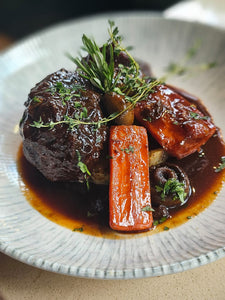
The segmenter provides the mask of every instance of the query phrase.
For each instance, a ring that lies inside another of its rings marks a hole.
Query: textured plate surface
[[[17,150],[21,141],[18,131],[18,124],[24,109],[23,104],[31,87],[48,74],[62,67],[73,69],[74,65],[63,55],[67,51],[75,55],[80,48],[82,32],[95,37],[100,45],[107,37],[107,19],[114,19],[126,38],[126,45],[135,45],[134,55],[151,64],[152,68],[157,76],[163,74],[163,69],[171,61],[182,59],[188,48],[200,37],[202,41],[201,49],[194,59],[194,63],[210,61],[217,61],[218,67],[192,77],[176,79],[171,79],[171,83],[175,84],[202,98],[212,114],[216,124],[225,132],[224,114],[225,102],[225,87],[224,83],[225,73],[225,32],[202,25],[166,19],[147,13],[128,13],[97,16],[64,23],[35,35],[21,42],[0,56],[0,192],[0,250],[5,253],[17,259],[34,266],[52,271],[75,276],[98,278],[118,279],[123,278],[136,278],[174,273],[196,267],[213,261],[224,256],[225,236],[225,193],[224,189],[210,207],[191,220],[179,227],[153,235],[121,240],[105,239],[70,231],[48,220],[31,207],[22,194],[16,163]]]

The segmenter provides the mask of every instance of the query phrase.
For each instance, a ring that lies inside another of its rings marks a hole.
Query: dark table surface
[[[180,0],[123,0],[125,1],[117,0],[112,1],[88,0],[84,1],[66,0],[14,0],[0,0],[0,34],[3,34],[15,40],[19,39],[27,35],[51,25],[66,20],[98,13],[117,11],[147,10],[156,11],[162,11]]]

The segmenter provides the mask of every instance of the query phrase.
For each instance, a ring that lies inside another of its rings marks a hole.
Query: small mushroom
[[[115,119],[115,123],[119,125],[132,125],[134,121],[134,110],[133,108],[129,108],[127,107],[131,104],[125,100],[124,96],[119,95],[114,92],[110,93],[103,96],[103,104],[108,113],[109,114],[125,111]]]
[[[187,175],[182,168],[177,165],[168,163],[150,168],[150,174],[151,194],[152,204],[156,206],[163,205],[169,208],[173,208],[181,206],[187,202],[191,194],[191,186]]]
[[[168,210],[168,208],[167,207],[163,205],[159,205],[159,206],[154,208],[153,215],[154,222],[155,221],[159,221],[159,224],[161,220],[165,220],[164,221],[170,217]]]

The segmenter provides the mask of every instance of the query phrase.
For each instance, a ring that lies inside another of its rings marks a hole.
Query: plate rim
[[[215,250],[209,251],[199,256],[194,256],[190,259],[183,260],[182,262],[177,262],[172,265],[175,271],[171,268],[171,264],[146,268],[124,269],[116,276],[115,271],[109,270],[99,270],[95,269],[95,272],[87,268],[77,268],[76,271],[68,265],[58,266],[51,266],[55,264],[45,259],[39,257],[29,262],[30,255],[22,250],[21,254],[19,250],[13,249],[7,243],[0,240],[0,251],[5,254],[17,260],[40,269],[66,275],[74,276],[84,278],[109,279],[130,279],[151,277],[172,274],[192,269],[212,262],[225,256],[225,246],[218,248]],[[130,11],[125,12],[113,12],[90,15],[64,21],[47,27],[27,36],[8,48],[4,51],[0,53],[0,59],[7,55],[12,55],[12,51],[15,51],[20,48],[26,46],[27,43],[43,35],[53,32],[62,26],[66,26],[92,19],[99,18],[105,19],[107,15],[118,17],[116,16],[135,17],[146,17],[167,20],[168,22],[187,23],[197,26],[208,27],[216,31],[219,31],[225,34],[225,29],[215,27],[197,22],[184,21],[165,17],[161,14],[149,11]],[[71,271],[64,271],[62,267],[63,267]],[[201,256],[206,259],[201,260]]]
[[[89,21],[90,19],[101,18],[106,19],[107,15],[118,17],[116,16],[143,17],[158,18],[169,21],[173,22],[191,24],[198,26],[205,27],[225,34],[225,29],[218,26],[214,26],[209,24],[205,24],[201,22],[187,20],[183,20],[175,18],[169,17],[164,16],[163,12],[152,11],[138,10],[134,10],[122,11],[123,10],[115,12],[113,11],[99,13],[95,13],[88,15],[84,15],[76,18],[72,18],[49,25],[44,28],[40,29],[21,38],[11,45],[10,45],[5,49],[0,52],[0,58],[7,54],[18,47],[20,47],[31,40],[43,35],[48,34],[54,31],[63,26],[67,26],[75,23]]]

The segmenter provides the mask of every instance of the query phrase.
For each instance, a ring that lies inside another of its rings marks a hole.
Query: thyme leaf
[[[194,112],[190,112],[190,117],[196,120],[207,120],[211,117],[207,116],[200,116],[198,113]]]
[[[153,225],[156,226],[163,223],[167,220],[168,217],[166,216],[161,217],[159,220],[157,220],[153,221]]]
[[[188,49],[185,56],[184,57],[179,63],[175,62],[170,62],[166,68],[167,74],[163,77],[165,81],[169,76],[178,75],[178,76],[183,75],[189,72],[204,71],[208,70],[217,66],[217,62],[213,61],[208,63],[196,64],[192,66],[189,65],[189,61],[195,56],[196,56],[199,50],[202,45],[200,38],[193,43],[193,46]]]
[[[130,153],[134,153],[134,147],[130,145],[128,146],[130,147],[126,148],[120,150],[123,151],[128,154],[128,153],[132,152]]]
[[[168,231],[170,228],[166,226],[165,225],[163,229],[165,230],[163,231]]]
[[[75,232],[76,231],[83,232],[83,227],[79,227],[79,228],[76,227],[72,230]]]
[[[50,123],[44,124],[41,117],[40,115],[39,121],[33,121],[33,123],[29,125],[32,127],[41,128],[45,127],[49,127],[50,125]]]
[[[59,81],[60,82],[56,82],[55,85],[46,90],[46,91],[51,92],[54,96],[56,92],[58,93],[60,97],[63,104],[64,106],[66,103],[66,101],[68,101],[72,99],[72,97],[79,97],[81,96],[80,93],[74,93],[83,90],[84,87],[83,86],[79,84],[73,85],[69,87],[66,87],[63,83]]]

